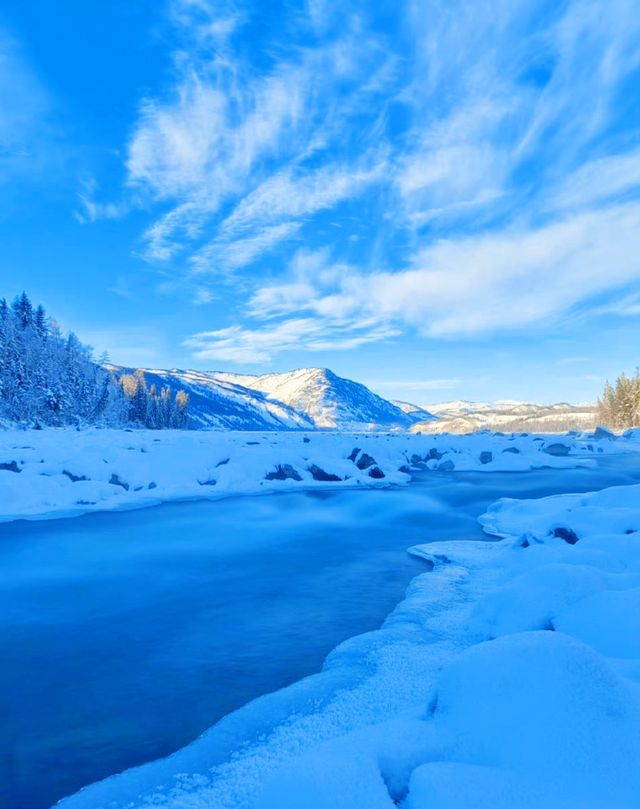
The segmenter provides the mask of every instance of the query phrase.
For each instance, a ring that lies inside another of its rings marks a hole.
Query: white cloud
[[[427,124],[427,130],[421,135],[419,145],[400,158],[395,181],[407,216],[412,223],[420,225],[434,218],[491,201],[502,194],[510,166],[507,150],[500,147],[496,133],[504,123],[510,111],[507,105],[501,101],[485,98],[465,100],[443,119]]]
[[[221,226],[222,233],[230,234],[283,218],[301,217],[334,207],[339,202],[356,196],[366,187],[382,178],[387,167],[385,160],[368,160],[352,166],[341,166],[332,164],[296,176],[292,168],[288,168],[273,175],[242,200]]]
[[[604,4],[596,0],[576,0],[563,7],[559,18],[541,42],[556,63],[545,91],[537,95],[534,108],[516,153],[521,157],[543,143],[548,154],[556,153],[565,166],[572,164],[571,155],[579,156],[582,149],[590,144],[610,126],[621,82],[640,66],[640,49],[636,46],[640,35],[640,20],[634,0],[617,0]]]
[[[192,241],[199,236],[208,218],[208,209],[210,204],[205,197],[183,203],[172,209],[148,228],[144,235],[147,244],[145,252],[145,257],[159,261],[168,261],[183,250],[186,242]]]
[[[530,196],[546,197],[549,184],[557,184],[589,155],[595,143],[602,150],[602,135],[611,127],[622,104],[621,86],[640,65],[640,19],[631,0],[613,0],[605,5],[597,0],[578,0],[542,10],[537,3],[486,0],[456,5],[417,0],[411,4],[411,26],[416,45],[416,60],[412,81],[405,92],[413,108],[413,127],[396,176],[400,209],[415,226],[459,220],[476,224],[480,208],[484,220],[500,212],[503,204],[515,210],[533,211]],[[525,179],[535,175],[533,188]]]
[[[243,198],[248,184],[254,184],[264,161],[273,158],[283,150],[294,155],[308,146],[307,132],[314,119],[309,107],[316,86],[327,69],[330,51],[303,51],[299,61],[281,62],[267,75],[252,77],[246,66],[206,60],[187,65],[170,101],[148,100],[141,106],[140,117],[129,146],[128,169],[130,186],[147,190],[157,200],[177,200],[178,204],[148,230],[152,258],[169,258],[181,247],[173,243],[196,238],[224,200],[232,196]],[[285,173],[275,176],[262,190],[263,196],[286,190]],[[258,199],[250,196],[244,207],[261,204]],[[319,208],[330,203],[327,195],[324,203],[318,199]],[[236,217],[243,216],[241,208]]]
[[[175,53],[174,85],[166,95],[144,101],[129,145],[129,185],[163,208],[145,234],[147,258],[169,262],[185,251],[176,273],[204,285],[203,275],[217,273],[237,279],[230,328],[196,335],[189,344],[203,358],[261,361],[291,347],[323,351],[383,339],[401,330],[434,338],[467,337],[503,330],[522,330],[594,305],[595,298],[639,281],[640,152],[632,148],[622,90],[640,64],[640,19],[631,0],[578,0],[541,7],[537,0],[484,0],[459,4],[414,0],[398,8],[396,31],[383,30],[374,6],[348,4],[336,14],[334,4],[311,0],[254,33],[252,54],[233,43],[250,15],[232,0],[173,0],[172,9],[187,44]],[[269,253],[273,254],[268,281],[232,273]],[[331,256],[318,248],[325,243],[330,210],[337,210]]]
[[[217,172],[223,173],[217,165],[227,144],[221,142],[221,134],[226,134],[228,113],[226,96],[218,89],[207,84],[195,75],[186,77],[176,90],[176,98],[166,105],[150,100],[143,103],[139,122],[130,145],[127,165],[130,184],[146,186],[157,199],[177,198],[186,192],[200,191],[207,180],[215,180]]]
[[[281,282],[255,290],[249,301],[247,310],[249,315],[262,319],[269,319],[287,315],[307,309],[312,309],[315,314],[333,319],[352,314],[352,306],[348,303],[342,306],[332,293],[340,289],[341,282],[357,274],[356,269],[350,265],[331,262],[329,252],[327,248],[318,251],[300,250],[293,256],[288,268],[288,274]]]
[[[190,262],[197,273],[217,273],[222,274],[235,270],[248,264],[257,257],[271,250],[285,240],[293,238],[300,229],[300,224],[296,222],[283,222],[283,223],[266,227],[261,230],[254,231],[252,235],[230,241],[219,237],[200,249],[190,258]]]
[[[594,314],[611,315],[621,317],[636,317],[640,315],[640,293],[625,294],[595,308]]]
[[[127,214],[130,208],[129,204],[125,202],[120,204],[111,202],[103,203],[97,201],[83,194],[78,194],[78,198],[83,209],[74,211],[75,219],[81,224],[92,223],[104,219],[113,220],[121,218]]]
[[[488,332],[526,328],[562,314],[598,295],[640,280],[640,203],[631,203],[595,212],[586,212],[537,229],[508,229],[475,237],[445,240],[416,254],[413,266],[402,271],[365,274],[343,265],[338,273],[324,270],[317,264],[307,274],[298,268],[284,284],[267,286],[255,292],[249,311],[262,317],[291,315],[306,311],[310,316],[360,325],[366,323],[371,328],[402,324],[430,337],[467,337]]]
[[[228,47],[231,38],[246,20],[246,16],[235,0],[172,0],[169,7],[170,15],[177,26],[193,40],[193,44],[200,47],[206,47],[213,44],[218,52]]]
[[[258,161],[273,153],[300,115],[304,85],[310,80],[307,72],[296,65],[286,65],[278,73],[256,81],[238,90],[233,86],[222,89],[224,82],[221,76],[203,76],[190,71],[176,87],[174,99],[170,102],[146,101],[142,108],[140,118],[129,147],[128,167],[129,183],[133,188],[145,190],[159,201],[178,201],[175,205],[149,228],[145,236],[148,243],[147,257],[157,260],[169,260],[200,235],[223,201],[233,195],[241,194]]]
[[[203,287],[199,287],[195,289],[194,303],[198,305],[205,305],[210,303],[215,300],[215,296],[212,291]]]
[[[616,154],[589,161],[566,178],[551,196],[548,205],[550,209],[575,209],[599,203],[630,192],[637,192],[640,188],[640,148],[626,153]]]
[[[194,351],[194,356],[199,360],[216,360],[240,363],[268,363],[274,355],[292,350],[323,351],[352,349],[365,344],[389,338],[398,334],[397,330],[389,326],[379,325],[373,328],[366,328],[360,324],[333,322],[317,318],[294,318],[278,324],[253,329],[236,326],[197,334],[183,343]]]
[[[274,47],[274,53],[286,54],[257,67],[251,57],[255,55],[229,45],[249,17],[236,3],[205,0],[174,0],[171,6],[173,19],[186,45],[175,52],[176,82],[166,95],[144,100],[129,144],[127,164],[129,185],[147,199],[170,205],[144,233],[146,258],[156,261],[169,261],[188,248],[193,260],[185,264],[200,270],[211,252],[218,256],[218,246],[229,245],[230,265],[239,266],[242,254],[250,261],[258,259],[260,243],[268,249],[276,243],[264,233],[273,226],[294,227],[293,223],[360,193],[383,175],[382,157],[341,160],[327,151],[344,132],[347,120],[358,112],[360,85],[371,78],[371,62],[378,61],[376,36],[363,36],[357,15],[341,20],[340,31],[315,42],[296,41],[296,28],[316,28],[320,16],[329,19],[323,4],[311,3],[305,16],[292,14],[286,51]],[[254,50],[266,46],[256,40]],[[381,53],[383,67],[390,60]],[[231,205],[231,215],[220,216]]]
[[[327,166],[311,174],[295,177],[290,169],[272,176],[244,198],[226,219],[220,224],[216,237],[195,251],[189,260],[195,271],[224,274],[243,267],[287,240],[291,240],[301,230],[303,218],[324,209],[329,209],[345,199],[349,199],[361,192],[363,188],[381,178],[385,163],[375,163],[365,168],[346,168]],[[150,235],[150,243],[157,256],[162,256],[165,248],[164,231],[161,225],[157,232]]]
[[[594,213],[583,214],[534,230],[508,230],[476,237],[441,242],[417,255],[412,269],[396,273],[380,273],[349,286],[344,293],[363,310],[373,312],[382,318],[399,318],[430,336],[460,336],[505,329],[520,329],[564,313],[593,296],[640,279],[640,204],[631,204]]]

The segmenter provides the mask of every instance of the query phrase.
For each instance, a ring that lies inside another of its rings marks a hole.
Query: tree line
[[[174,395],[168,386],[159,390],[153,385],[148,387],[142,371],[120,374],[95,361],[90,347],[83,344],[74,333],[63,334],[56,321],[48,316],[42,305],[35,307],[24,292],[10,304],[0,298],[0,419],[32,426],[54,426],[99,424],[107,426],[129,425],[155,429],[187,427],[188,395],[182,390]]]
[[[640,372],[636,371],[635,375],[630,377],[622,373],[618,378],[613,386],[607,381],[602,395],[598,401],[597,408],[597,418],[599,423],[610,428],[621,430],[640,425]]]

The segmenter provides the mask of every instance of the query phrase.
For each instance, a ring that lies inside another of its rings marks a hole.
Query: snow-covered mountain
[[[407,402],[399,400],[390,400],[392,404],[401,409],[406,414],[416,421],[428,421],[437,418],[432,411],[420,406]]]
[[[268,398],[261,392],[203,372],[188,370],[143,369],[147,386],[155,385],[158,389],[168,385],[174,391],[183,390],[189,394],[188,425],[191,429],[271,430],[313,429],[314,425],[308,417],[285,404]],[[134,369],[108,366],[117,373],[132,373]]]
[[[340,377],[327,368],[302,368],[290,372],[256,375],[186,370],[143,369],[147,386],[155,385],[158,389],[168,385],[175,392],[182,390],[189,394],[188,426],[193,429],[268,430],[305,430],[372,431],[407,430],[424,433],[469,433],[484,429],[506,432],[563,432],[573,429],[591,429],[595,424],[595,408],[590,405],[572,405],[565,403],[545,405],[507,400],[492,402],[455,401],[424,407],[401,401],[389,401],[377,395],[360,383]],[[109,366],[116,373],[133,373],[133,369]]]
[[[542,405],[533,405],[515,400],[498,400],[494,402],[477,402],[465,400],[456,400],[437,404],[429,405],[429,411],[440,418],[449,418],[485,412],[497,412],[508,411],[516,407],[522,407],[537,408]]]
[[[364,385],[338,376],[329,370],[313,368],[260,376],[186,370],[143,369],[147,386],[170,386],[174,392],[182,390],[189,394],[188,423],[192,429],[214,428],[218,429],[261,430],[320,429],[369,431],[407,429],[417,421],[431,417],[427,410],[406,404],[402,408],[373,393]],[[109,366],[116,374],[133,373],[133,369]]]
[[[304,368],[285,373],[268,374],[259,376],[218,373],[212,374],[216,378],[247,387],[265,394],[269,400],[281,402],[310,418],[316,428],[346,430],[407,429],[417,420],[426,417],[421,413],[416,417],[389,401],[375,394],[362,384],[340,377],[327,368]]]
[[[436,419],[420,421],[410,428],[412,432],[431,433],[469,433],[484,429],[506,432],[565,432],[572,429],[583,430],[592,429],[595,425],[595,407],[589,404],[579,405],[560,403],[545,405],[507,400],[492,402],[455,401],[429,406],[428,411],[435,415]]]

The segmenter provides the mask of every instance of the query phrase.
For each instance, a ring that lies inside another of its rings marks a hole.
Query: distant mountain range
[[[174,392],[182,390],[189,394],[188,426],[193,429],[269,430],[401,431],[435,433],[445,432],[462,433],[485,429],[508,431],[559,431],[591,428],[594,423],[594,408],[590,406],[573,406],[568,404],[542,405],[509,401],[492,403],[459,401],[424,407],[401,401],[389,401],[377,395],[362,384],[341,377],[326,368],[304,368],[285,373],[258,375],[180,370],[143,369],[148,386],[170,386]],[[132,373],[133,369],[110,365],[115,374]]]
[[[595,405],[573,405],[566,403],[545,405],[505,400],[507,401],[486,402],[453,401],[428,407],[433,417],[416,423],[410,428],[411,432],[432,433],[469,433],[484,429],[503,432],[565,432],[573,429],[582,430],[592,429],[596,423]]]

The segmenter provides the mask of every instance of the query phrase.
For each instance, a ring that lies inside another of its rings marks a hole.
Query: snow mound
[[[640,772],[629,772],[628,764],[640,756],[640,706],[638,690],[618,676],[602,657],[587,645],[558,632],[537,631],[513,634],[473,646],[449,664],[442,674],[436,690],[433,718],[443,737],[455,751],[455,759],[471,764],[495,766],[520,773],[537,782],[548,781],[573,798],[575,806],[597,795],[602,801],[623,786],[628,800],[640,793]]]
[[[591,645],[603,655],[614,657],[640,659],[640,587],[623,590],[610,590],[595,593],[569,606],[557,614],[554,620],[555,627],[576,637]]]

